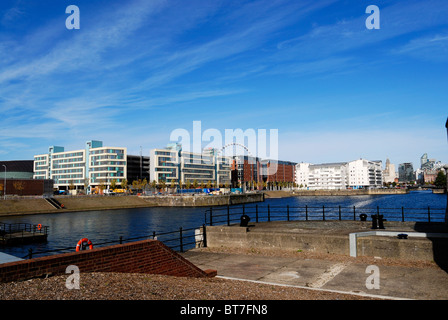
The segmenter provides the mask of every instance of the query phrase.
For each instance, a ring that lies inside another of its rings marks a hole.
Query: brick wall
[[[2,264],[0,264],[0,283],[4,282],[19,281],[49,275],[59,275],[64,274],[68,265],[76,265],[81,272],[114,272],[158,274],[174,276],[193,277],[202,277],[215,276],[217,271],[211,270],[207,270],[203,271],[174,251],[159,241],[153,240],[145,240],[141,241],[77,252],[61,254]]]

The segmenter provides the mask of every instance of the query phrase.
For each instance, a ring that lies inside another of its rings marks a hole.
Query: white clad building
[[[113,179],[118,184],[127,177],[127,165],[126,161],[127,153],[126,148],[110,147],[103,147],[102,141],[96,141],[94,140],[86,142],[85,149],[66,151],[60,146],[50,146],[47,154],[34,155],[34,166],[33,179],[54,179],[54,187],[60,190],[67,190],[71,187],[78,189],[92,188],[100,185],[109,186]]]
[[[165,149],[154,149],[150,150],[150,180],[158,182],[164,181],[169,184],[173,181],[173,182],[178,183],[179,179],[179,151],[174,148],[167,148]]]
[[[363,159],[358,159],[360,160],[355,160],[348,163],[348,186],[353,189],[366,188],[377,188],[382,187],[383,180],[382,175],[382,161],[371,161]]]
[[[296,182],[299,188],[304,188],[310,190],[337,190],[351,188],[349,189],[370,188],[378,188],[382,186],[382,178],[381,161],[372,161],[361,159],[348,162],[328,163],[320,164],[300,163],[296,165]]]
[[[310,163],[297,163],[296,166],[295,171],[296,169],[295,177],[296,181],[295,181],[299,188],[309,188],[309,183]]]
[[[333,163],[317,164],[301,163],[296,165],[296,182],[299,187],[312,190],[333,189],[331,190],[345,189],[347,184],[347,174],[346,163]]]

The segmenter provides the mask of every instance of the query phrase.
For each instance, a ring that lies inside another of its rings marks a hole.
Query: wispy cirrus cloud
[[[407,44],[393,50],[392,49],[392,53],[398,55],[406,55],[412,57],[429,61],[434,61],[439,62],[448,61],[448,33],[442,33],[444,34],[439,34],[422,37],[410,40]]]

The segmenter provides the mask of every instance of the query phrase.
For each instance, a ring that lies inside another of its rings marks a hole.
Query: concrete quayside
[[[379,257],[412,260],[433,261],[440,265],[448,266],[448,226],[443,223],[384,221],[384,230],[372,230],[372,221],[334,221],[277,221],[253,223],[249,222],[248,227],[242,227],[238,224],[210,226],[206,226],[206,245],[210,248],[228,247],[239,248],[284,249],[330,254]],[[402,234],[406,234],[406,238],[397,237]]]
[[[114,210],[115,209],[134,208],[157,207],[206,207],[252,203],[264,201],[264,193],[248,193],[246,194],[214,195],[181,195],[183,196],[171,195],[141,196],[132,195],[120,196],[56,196],[55,198],[63,205],[63,209],[56,208],[43,198],[23,198],[2,200],[0,208],[0,216],[48,213],[59,213],[63,211]]]

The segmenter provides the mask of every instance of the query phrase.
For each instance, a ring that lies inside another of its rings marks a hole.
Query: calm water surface
[[[205,220],[205,208],[137,208],[118,210],[75,212],[65,212],[53,214],[44,214],[8,217],[0,217],[0,222],[9,223],[22,222],[49,226],[49,234],[47,243],[0,247],[0,251],[20,257],[25,257],[28,253],[28,249],[32,248],[34,252],[72,247],[74,249],[80,238],[89,238],[94,244],[110,241],[118,241],[121,235],[124,239],[129,238],[146,236],[151,237],[153,232],[163,232],[174,231],[180,228],[189,229],[201,226]],[[408,194],[398,195],[354,196],[350,197],[345,196],[317,197],[306,196],[276,199],[268,199],[263,203],[258,203],[259,207],[272,206],[284,206],[335,207],[375,208],[378,206],[382,208],[425,208],[429,207],[443,210],[446,205],[446,195],[440,194],[433,194],[429,191],[414,191]],[[253,204],[246,207],[254,206]]]

